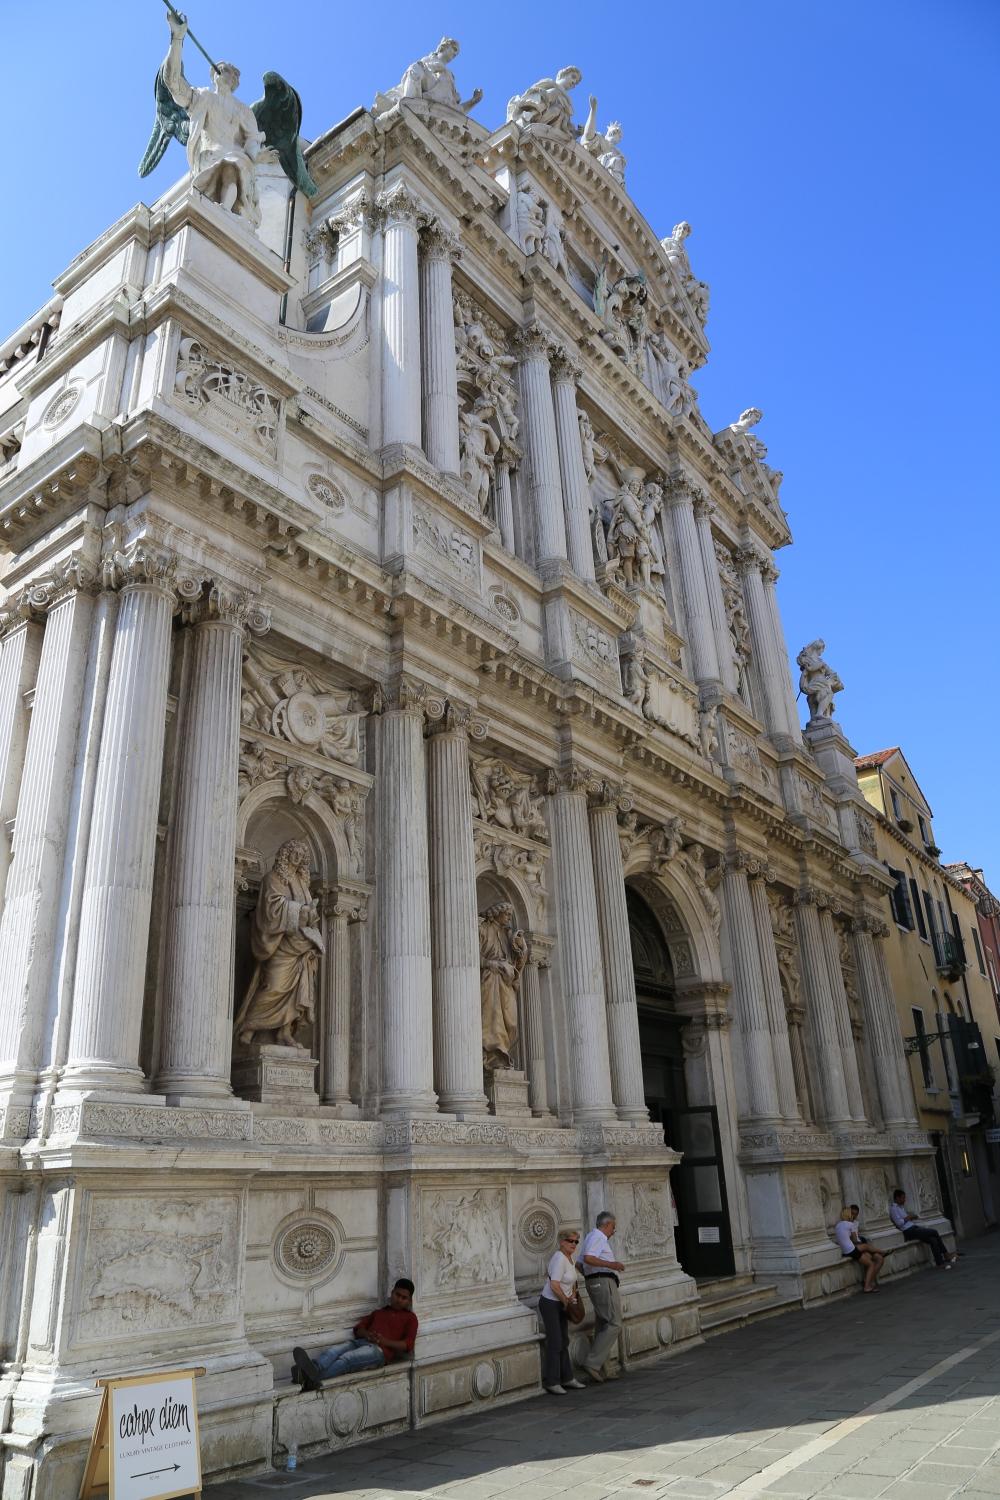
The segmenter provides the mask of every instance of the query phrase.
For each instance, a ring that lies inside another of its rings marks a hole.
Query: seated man
[[[324,1380],[355,1372],[379,1368],[401,1356],[412,1354],[419,1323],[411,1309],[414,1285],[408,1278],[399,1278],[393,1287],[388,1304],[366,1315],[354,1326],[354,1338],[327,1348],[313,1359],[302,1347],[294,1347],[292,1377],[308,1391],[320,1390]]]
[[[889,1209],[890,1219],[907,1241],[915,1240],[927,1244],[931,1249],[937,1268],[950,1269],[953,1262],[958,1259],[958,1255],[950,1255],[944,1242],[937,1231],[922,1225],[905,1209],[906,1193],[901,1189],[896,1189],[893,1194],[893,1202]]]

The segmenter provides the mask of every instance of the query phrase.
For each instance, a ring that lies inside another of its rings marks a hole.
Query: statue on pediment
[[[807,700],[810,711],[811,720],[827,720],[833,717],[834,695],[843,690],[844,685],[838,674],[822,659],[826,643],[820,638],[804,646],[795,660],[800,668],[799,691]]]
[[[403,100],[423,101],[431,105],[441,106],[468,114],[483,98],[483,90],[477,88],[469,99],[462,101],[450,66],[459,53],[459,44],[454,38],[444,37],[432,52],[412,63],[407,67],[399,84],[376,95],[372,111],[378,116],[384,115]]]
[[[523,129],[530,129],[535,126],[544,126],[573,139],[576,133],[572,124],[573,106],[569,92],[581,82],[582,74],[578,68],[572,66],[561,69],[554,79],[546,78],[538,81],[521,94],[513,96],[508,102],[506,119]]]
[[[623,133],[621,123],[613,120],[602,134],[596,129],[596,121],[598,102],[596,96],[590,95],[589,100],[589,112],[581,134],[581,145],[596,158],[614,180],[624,187],[625,181],[626,158],[618,145]]]

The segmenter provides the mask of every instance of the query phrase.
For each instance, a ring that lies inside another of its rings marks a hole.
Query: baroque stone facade
[[[627,194],[618,122],[573,133],[574,68],[529,87],[492,131],[460,103],[447,42],[307,151],[316,196],[289,198],[280,168],[256,166],[259,226],[183,181],[154,206],[130,210],[55,281],[56,299],[0,349],[0,522],[5,550],[0,648],[0,862],[0,1410],[4,1500],[75,1494],[96,1409],[94,1375],[196,1363],[207,1474],[264,1471],[288,1446],[331,1447],[539,1389],[535,1298],[559,1225],[615,1210],[625,1273],[623,1359],[631,1361],[699,1337],[697,1276],[752,1274],[807,1302],[851,1284],[827,1231],[841,1199],[862,1203],[869,1232],[892,1243],[883,1200],[897,1180],[926,1215],[937,1203],[880,950],[887,876],[874,857],[847,743],[818,690],[805,738],[799,726],[771,559],[791,538],[753,408],[713,435],[689,379],[707,358],[708,289],[690,270],[686,222],[661,239]],[[421,1329],[415,1361],[302,1400],[287,1382],[290,1345],[330,1343],[402,1273],[415,1278]],[[487,990],[498,1041],[482,1047]]]

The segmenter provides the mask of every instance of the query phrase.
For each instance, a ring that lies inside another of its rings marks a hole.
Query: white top
[[[910,1221],[910,1217],[904,1206],[894,1202],[889,1209],[889,1215],[894,1225],[901,1231],[905,1228]]]
[[[599,1274],[597,1267],[586,1264],[585,1257],[589,1255],[606,1262],[615,1262],[617,1257],[612,1249],[608,1238],[603,1231],[595,1227],[589,1231],[584,1240],[580,1250],[577,1263],[584,1276]]]
[[[853,1221],[841,1219],[834,1227],[834,1236],[843,1254],[848,1255],[856,1248],[855,1238],[856,1227]]]
[[[577,1271],[572,1262],[560,1249],[551,1256],[547,1266],[547,1278],[540,1296],[555,1301],[559,1300],[549,1282],[558,1281],[564,1294],[568,1298],[573,1295],[577,1280]]]

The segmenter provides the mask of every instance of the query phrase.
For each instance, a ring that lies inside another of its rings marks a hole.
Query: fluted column
[[[42,645],[45,590],[28,587],[15,599],[9,600],[0,620],[4,632],[0,646],[0,908],[2,906],[10,860],[7,826],[15,816],[28,735],[29,717],[25,696],[36,680]]]
[[[770,616],[776,656],[775,671],[780,680],[786,708],[786,721],[788,732],[796,744],[802,744],[802,734],[795,690],[792,679],[789,654],[776,591],[776,585],[779,573],[770,558],[765,558],[761,571],[767,609]]]
[[[725,688],[735,696],[738,692],[739,682],[711,526],[711,519],[714,507],[706,495],[699,493],[694,500],[693,509],[708,603],[709,614],[721,679]]]
[[[422,214],[421,206],[404,186],[400,185],[380,197],[378,204],[383,220],[382,279],[382,424],[383,444],[401,443],[420,448],[421,442],[421,372],[418,250],[418,228]]]
[[[470,729],[481,738],[486,724],[473,721],[470,710],[448,703],[442,719],[431,726],[427,744],[429,799],[431,937],[434,1021],[434,1084],[442,1110],[463,1116],[486,1111],[487,1103],[483,1089],[483,1054],[479,938],[468,743]]]
[[[29,1090],[42,1061],[41,1046],[55,961],[60,890],[62,886],[73,775],[94,598],[79,585],[85,581],[78,570],[36,587],[36,602],[48,606],[18,797],[12,850],[0,934],[0,1083],[15,1090]]]
[[[883,1005],[887,1006],[892,1018],[891,1025],[899,1031],[899,1019],[895,1004],[893,987],[886,957],[886,939],[889,934],[888,926],[883,921],[878,921],[872,926],[874,958],[879,979],[879,987],[883,1000]],[[895,1054],[897,1072],[899,1079],[899,1093],[907,1125],[917,1125],[918,1117],[909,1060],[904,1053],[900,1032],[900,1042]]]
[[[497,457],[494,478],[494,491],[495,519],[503,547],[512,554],[515,552],[515,533],[510,471],[519,456],[509,443],[503,441]]]
[[[791,1005],[786,1010],[786,1015],[798,1107],[803,1119],[808,1122],[813,1122],[815,1113],[812,1101],[812,1096],[803,1030],[805,1015],[804,1008],[799,1005]]]
[[[887,1126],[906,1125],[909,1121],[911,1113],[901,1087],[899,1060],[903,1052],[903,1043],[892,995],[883,991],[876,955],[873,933],[881,926],[876,919],[864,917],[852,922],[852,934],[859,988],[864,1009],[865,1027],[875,1073],[875,1080],[884,1121]]]
[[[131,553],[118,571],[122,586],[101,740],[80,921],[80,934],[68,1056],[62,1086],[141,1090],[144,1081],[138,1063],[165,725],[166,697],[176,588],[186,597],[197,597],[201,583],[176,580],[178,562],[170,555],[142,545]]]
[[[167,902],[167,920],[157,1092],[173,1095],[230,1095],[233,993],[231,959],[234,912],[233,862],[236,840],[242,659],[245,629],[266,630],[267,616],[247,593],[216,584],[191,613],[185,701],[179,740],[180,750]]]
[[[352,934],[359,932],[366,918],[366,901],[357,888],[348,887],[331,889],[325,893],[323,911],[325,920],[326,950],[323,971],[324,990],[321,1011],[322,1032],[320,1045],[321,1101],[323,1105],[336,1107],[342,1115],[352,1115],[358,1112],[352,1100],[350,1087],[351,1041]]]
[[[759,682],[764,701],[762,705],[768,731],[772,737],[789,737],[786,700],[776,655],[776,649],[770,611],[764,593],[762,573],[766,560],[755,546],[744,546],[737,551],[736,559],[743,581],[743,590]]]
[[[625,811],[633,804],[617,789],[604,785],[590,804],[590,832],[603,964],[607,1029],[612,1095],[619,1118],[626,1120],[646,1120],[649,1114],[645,1104],[635,982],[617,816],[621,802]]]
[[[824,1119],[831,1125],[850,1124],[851,1116],[832,993],[815,897],[808,891],[799,894],[796,902],[795,915],[803,983],[807,999],[807,1023],[811,1028],[820,1077]]]
[[[833,997],[838,1041],[843,1060],[843,1067],[851,1118],[855,1121],[864,1121],[866,1117],[855,1043],[848,1000],[841,965],[839,948],[832,913],[829,909],[822,909],[819,916],[820,927]]]
[[[459,434],[457,376],[452,281],[452,264],[460,253],[460,245],[456,237],[435,222],[420,238],[421,256],[420,265],[422,324],[421,349],[423,377],[423,407],[424,447],[428,460],[443,472],[459,473]]]
[[[591,537],[589,488],[584,465],[576,398],[576,389],[581,372],[578,362],[564,349],[559,349],[551,362],[552,384],[559,462],[562,486],[566,539],[570,564],[577,576],[589,582],[595,579],[593,545]]]
[[[672,479],[667,491],[671,522],[680,570],[687,638],[691,653],[693,675],[699,683],[719,684],[722,678],[702,550],[694,516],[695,489],[683,475]],[[724,611],[720,590],[718,607]]]
[[[724,951],[728,955],[733,991],[734,1011],[738,1021],[746,1063],[746,1109],[750,1116],[775,1120],[781,1118],[771,1034],[769,1026],[754,917],[744,856],[738,854],[726,859],[722,887],[724,926]]]
[[[569,1032],[573,1111],[577,1121],[615,1119],[610,1080],[610,1064],[593,863],[588,828],[586,779],[573,771],[563,776],[552,778],[549,821],[552,833],[553,865],[557,891],[557,915],[561,973]]]
[[[437,1109],[433,1083],[433,1026],[426,772],[424,754],[423,689],[404,680],[399,683],[380,715],[378,728],[377,821],[377,945],[381,983],[382,1059],[381,1108],[383,1115],[427,1114]]]
[[[785,1007],[764,874],[763,870],[748,880],[758,946],[765,1007],[771,1039],[780,1113],[784,1119],[798,1119],[799,1112],[793,1063]]]
[[[527,478],[536,537],[536,560],[538,567],[567,557],[567,543],[563,509],[558,443],[549,367],[550,338],[538,325],[533,325],[517,334],[516,343],[520,357],[519,373],[522,421],[526,458],[521,475]]]
[[[539,977],[539,959],[536,953],[537,941],[533,934],[531,942],[531,955],[522,973],[521,980],[522,1010],[525,1030],[523,1056],[529,1083],[529,1103],[534,1117],[549,1115],[546,1063],[545,1038]]]

